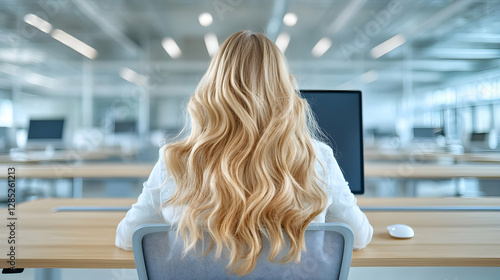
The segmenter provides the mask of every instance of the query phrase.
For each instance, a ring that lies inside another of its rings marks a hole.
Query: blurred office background
[[[500,3],[494,0],[434,0],[430,1],[382,0],[371,1],[285,0],[266,1],[234,0],[189,1],[183,0],[106,0],[102,1],[76,0],[45,1],[25,0],[2,0],[0,6],[0,146],[2,166],[27,164],[38,165],[73,163],[152,163],[157,159],[159,147],[164,139],[176,135],[186,122],[185,104],[208,66],[211,56],[228,36],[241,29],[264,32],[284,52],[301,89],[363,90],[363,103],[365,164],[399,164],[400,169],[413,165],[438,163],[444,165],[462,164],[493,165],[500,162],[500,151],[497,134],[500,129]],[[475,196],[500,195],[500,181],[494,178],[403,178],[381,175],[365,177],[367,196]],[[141,190],[144,178],[84,178],[79,180],[32,178],[18,178],[18,186],[21,200],[50,196],[117,197],[136,197]],[[75,184],[79,185],[81,191],[75,196]],[[6,201],[6,189],[0,195]]]

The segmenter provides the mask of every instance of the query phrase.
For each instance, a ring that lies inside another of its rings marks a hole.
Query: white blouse
[[[327,186],[325,190],[328,196],[328,208],[315,218],[312,222],[341,222],[349,225],[354,233],[354,250],[363,249],[371,240],[373,233],[373,229],[366,216],[359,208],[356,204],[356,198],[351,192],[335,159],[331,148],[325,144],[314,140],[314,146],[318,160],[315,168],[318,176],[324,180]],[[148,223],[171,223],[177,220],[173,216],[173,211],[166,207],[162,208],[160,213],[157,209],[172,196],[175,190],[175,182],[171,175],[166,183],[162,186],[167,174],[163,158],[163,147],[159,152],[159,159],[155,165],[147,181],[144,183],[142,192],[139,196],[137,201],[118,225],[115,243],[117,247],[127,250],[132,250],[132,234],[137,226]]]

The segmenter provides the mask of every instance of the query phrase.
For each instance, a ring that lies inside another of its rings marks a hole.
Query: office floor
[[[386,268],[359,268],[355,267],[350,270],[349,280],[367,279],[374,280],[397,280],[401,279],[410,280],[419,280],[423,279],[430,280],[467,280],[471,279],[478,280],[496,280],[500,274],[500,268],[457,267],[456,268],[442,267],[408,267]],[[131,269],[61,269],[61,280],[85,280],[89,279],[98,280],[138,280],[137,275],[135,270]],[[34,269],[26,269],[22,274],[12,275],[2,275],[1,279],[24,280],[33,280],[35,273]]]

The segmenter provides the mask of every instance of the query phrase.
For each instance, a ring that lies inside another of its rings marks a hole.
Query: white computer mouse
[[[389,233],[392,237],[399,238],[410,238],[414,237],[414,231],[410,226],[402,224],[394,224],[386,227]]]

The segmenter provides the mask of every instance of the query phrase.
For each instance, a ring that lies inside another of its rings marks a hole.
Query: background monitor
[[[56,141],[54,142],[62,141],[63,137],[64,119],[57,119],[53,120],[30,120],[28,134],[28,142],[33,141]]]
[[[364,194],[364,177],[363,144],[362,112],[361,91],[313,90],[301,90],[302,95],[309,103],[316,117],[318,124],[328,138],[329,144],[332,148],[336,159],[353,194]]]
[[[114,133],[124,133],[133,134],[137,132],[136,123],[136,121],[134,120],[127,120],[123,121],[115,121],[114,124]]]
[[[492,151],[498,148],[498,136],[495,130],[491,130],[490,132],[486,132],[480,133],[474,132],[470,134],[469,139],[464,139],[464,149],[469,152],[475,152]]]
[[[484,142],[486,139],[487,141],[488,133],[471,133],[470,137],[470,141],[473,142]]]
[[[416,139],[433,139],[440,135],[444,136],[444,133],[443,128],[437,127],[414,127],[413,130],[413,138]]]

